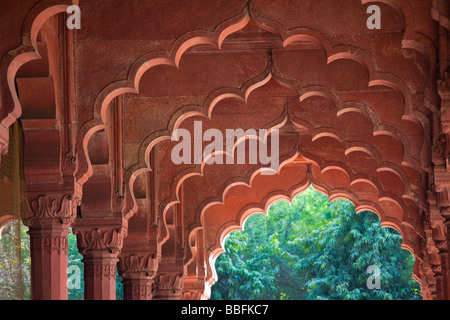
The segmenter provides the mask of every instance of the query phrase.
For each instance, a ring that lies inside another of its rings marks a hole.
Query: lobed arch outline
[[[378,163],[379,166],[377,170],[378,172],[387,171],[395,174],[403,181],[405,181],[405,191],[402,197],[417,201],[417,196],[411,193],[409,186],[409,179],[404,171],[398,166],[392,162],[382,161],[376,149],[372,147],[371,150],[368,145],[363,145],[360,143],[357,142],[353,143],[346,143],[350,146],[345,151],[346,155],[352,152],[363,151],[371,155],[377,154],[379,156],[374,158]],[[201,165],[194,168],[188,168],[181,171],[177,174],[172,182],[172,197],[167,201],[163,201],[162,206],[164,208],[178,202],[179,189],[184,181],[190,177],[195,176],[203,176],[206,158],[205,160]],[[373,180],[369,176],[360,174],[355,176],[348,167],[340,168],[344,165],[340,163],[333,165],[346,173],[348,177],[354,176],[356,181],[364,180],[369,181]],[[377,183],[371,182],[378,190],[382,190],[381,184]],[[326,165],[329,167],[333,164],[327,163]],[[383,193],[386,197],[390,196],[384,192]],[[280,124],[286,123],[286,118],[282,123]],[[345,139],[340,139],[340,143]],[[324,134],[321,132],[316,135]],[[237,148],[237,142],[234,147]],[[198,167],[200,167],[200,171],[199,173]]]
[[[355,175],[350,172],[346,165],[340,162],[316,162],[315,160],[304,155],[300,148],[293,156],[282,161],[281,160],[278,175],[284,166],[294,161],[300,155],[309,161],[316,164],[321,171],[321,173],[331,170],[337,170],[341,172],[345,172],[349,179],[351,188],[358,183],[364,182],[374,187],[378,193],[378,201],[388,201],[395,204],[401,212],[403,217],[405,220],[401,222],[414,230],[414,221],[408,221],[405,215],[408,211],[408,207],[405,203],[403,198],[393,193],[384,191],[380,182],[370,175],[362,174]],[[192,230],[202,225],[205,212],[210,207],[217,204],[223,204],[227,193],[232,187],[239,185],[244,185],[251,187],[253,180],[259,175],[260,171],[256,169],[251,175],[247,175],[247,180],[242,180],[234,181],[231,179],[224,183],[219,190],[218,194],[211,198],[205,199],[197,206],[195,223],[187,229],[188,233]],[[385,218],[389,217],[387,214]]]
[[[410,2],[406,0],[361,0],[361,4],[366,4],[379,2],[388,5],[397,11],[401,15],[405,22],[405,29],[401,47],[417,51],[422,54],[430,67],[434,65],[437,55],[437,50],[432,40],[421,32],[415,30],[416,20],[415,14]],[[432,16],[432,10],[430,7],[430,19]]]
[[[220,49],[225,38],[231,34],[245,27],[251,19],[257,24],[267,30],[277,31],[277,35],[283,39],[283,48],[298,40],[306,38],[315,40],[326,50],[328,63],[341,59],[352,59],[366,67],[370,75],[369,86],[386,85],[399,91],[404,96],[407,113],[403,116],[407,120],[417,122],[424,127],[428,127],[428,119],[419,112],[413,110],[411,94],[406,84],[396,76],[377,71],[375,61],[366,53],[360,49],[344,45],[332,48],[326,38],[314,30],[298,29],[280,31],[281,25],[271,26],[274,22],[265,21],[261,24],[257,19],[265,19],[251,11],[251,5],[243,9],[241,13],[236,16],[224,21],[217,26],[213,32],[198,30],[190,31],[176,40],[169,52],[151,52],[140,57],[133,64],[126,80],[117,81],[104,88],[97,97],[94,104],[94,118],[83,125],[78,136],[78,141],[85,146],[95,130],[100,130],[107,126],[106,116],[109,104],[113,98],[126,93],[139,93],[139,82],[145,72],[153,67],[161,65],[178,67],[183,54],[190,48],[196,45],[203,44],[215,45]],[[92,173],[89,167],[89,157],[86,149],[82,148],[79,153],[80,166],[76,173],[76,179],[82,184]],[[198,111],[180,111],[181,117],[185,117],[190,112],[198,113]],[[168,134],[171,131],[169,127]]]
[[[224,183],[221,188],[219,193],[216,197],[207,199],[200,203],[197,208],[196,219],[197,223],[195,223],[188,228],[188,233],[196,228],[201,227],[203,216],[205,212],[210,206],[223,203],[227,193],[233,186],[240,185],[244,185],[251,186],[253,180],[259,174],[257,169],[247,180],[247,182],[240,181],[236,183]],[[365,182],[374,187],[375,187],[378,193],[379,201],[389,201],[396,204],[401,211],[405,219],[404,213],[408,211],[408,206],[404,203],[403,198],[391,193],[386,192],[382,189],[381,184],[376,181],[374,182],[372,177],[365,175],[349,175],[350,179],[350,186],[360,182]],[[328,162],[324,163],[316,162],[322,173],[328,170],[332,170],[333,169],[341,171],[343,170],[348,172],[344,164],[336,162],[332,163]],[[283,166],[294,161],[300,153],[298,152],[293,156],[280,163],[279,171]],[[401,222],[414,230],[415,223],[406,220]],[[306,156],[305,159],[310,160]],[[311,162],[315,163],[313,159]]]
[[[366,68],[369,74],[369,87],[381,85],[389,87],[402,95],[404,100],[404,108],[403,119],[417,123],[422,127],[426,142],[429,138],[430,124],[427,116],[414,107],[413,98],[413,94],[404,80],[390,73],[380,71],[373,57],[362,49],[348,45],[341,45],[332,47],[327,39],[321,34],[315,30],[301,28],[297,28],[290,30],[286,30],[281,24],[274,20],[259,15],[255,12],[252,12],[252,17],[256,24],[262,29],[278,35],[282,38],[284,48],[298,40],[309,40],[314,42],[323,48],[327,55],[327,65],[340,59],[347,59],[356,61]],[[429,149],[429,145],[423,145],[421,155],[421,164],[424,168],[430,161],[427,153]],[[405,0],[397,0],[408,4],[400,6],[395,5],[396,0],[379,0],[390,5],[402,14],[403,6],[407,8],[410,4]],[[426,47],[434,48],[432,41],[425,37]],[[409,44],[415,44],[415,41],[404,41],[403,45],[407,48]],[[416,50],[419,48],[415,45],[411,45],[410,48]],[[361,0],[363,4],[374,0]],[[409,21],[413,15],[409,14],[407,16]],[[422,54],[421,50],[417,50]]]
[[[195,166],[184,169],[177,173],[172,180],[170,187],[170,195],[161,201],[158,214],[162,217],[162,225],[166,228],[165,218],[167,213],[171,207],[179,203],[180,203],[180,190],[183,183],[189,178],[197,176],[202,178],[207,175],[207,171],[205,170],[207,158],[205,158],[202,163]],[[265,171],[270,171],[273,173],[277,173],[266,165],[257,164],[250,166],[248,169],[244,169],[242,176],[235,176],[226,179],[226,181],[221,185],[219,193],[226,193],[226,191],[233,186],[241,184],[247,185],[258,175]],[[129,188],[127,190],[129,198],[132,203],[133,207],[126,211],[125,219],[131,218],[138,209],[137,204],[134,194],[133,187],[134,183],[139,175],[151,170],[142,168],[130,176]],[[294,160],[298,157],[297,144],[291,151],[287,153],[279,159],[281,168],[282,163],[287,163]],[[160,244],[165,243],[168,239],[169,235],[166,229],[163,237],[161,237]],[[237,147],[238,143],[234,145]]]
[[[288,118],[284,112],[280,117],[268,123],[267,125],[263,126],[267,131],[264,137],[251,135],[242,137],[234,142],[231,154],[226,151],[204,153],[204,157],[201,164],[199,164],[194,167],[189,167],[178,172],[171,182],[171,197],[161,203],[163,210],[167,210],[166,206],[173,204],[173,201],[179,201],[179,197],[180,189],[184,181],[191,177],[196,176],[204,177],[206,173],[207,162],[209,158],[217,154],[221,154],[232,159],[234,159],[235,152],[240,144],[244,143],[248,140],[253,140],[262,142],[266,142],[270,134],[273,130],[282,128],[287,122]],[[255,168],[259,167],[261,171],[267,170],[271,170],[264,165],[260,166],[256,164]],[[282,162],[285,157],[284,157],[280,158]]]
[[[385,135],[393,138],[399,142],[403,147],[403,160],[401,165],[407,166],[416,171],[420,174],[423,181],[425,177],[424,173],[419,170],[419,162],[410,156],[410,145],[406,134],[399,128],[393,125],[382,124],[378,117],[376,112],[367,104],[357,101],[342,101],[333,90],[324,86],[308,86],[308,87],[297,89],[299,93],[301,101],[313,96],[318,96],[327,98],[334,103],[337,111],[337,117],[349,112],[356,112],[364,115],[371,121],[373,129],[373,136]],[[383,160],[379,151],[373,146],[364,142],[348,141],[344,134],[333,128],[314,128],[310,123],[305,120],[297,118],[289,109],[288,113],[291,123],[300,128],[304,129],[312,135],[312,141],[325,137],[329,137],[333,138],[343,145],[346,155],[357,151],[364,152],[371,156],[376,162],[378,167],[377,171],[388,171],[396,174],[405,183],[405,191],[403,196],[417,202],[417,196],[411,190],[409,177],[399,164]],[[356,104],[360,108],[353,108]],[[309,92],[304,90],[311,90]]]
[[[404,198],[416,201],[418,197],[411,190],[408,176],[400,166],[388,161],[383,161],[377,149],[372,146],[358,142],[346,142],[344,135],[336,130],[334,130],[334,136],[339,138],[339,142],[345,145],[345,154],[358,151],[363,151],[372,156],[377,163],[378,167],[378,172],[387,171],[396,174],[404,183],[405,189],[401,197],[384,191],[381,185],[378,181],[373,182],[373,177],[363,174],[353,174],[349,168],[344,164],[340,163],[323,163],[323,170],[327,170],[333,166],[345,172],[349,178],[356,182],[363,181],[369,181],[378,190],[381,199],[396,199],[392,201],[405,212],[405,205],[400,204]],[[179,202],[179,190],[183,182],[189,178],[195,176],[203,176],[205,162],[200,167],[190,168],[182,170],[173,180],[171,186],[171,196],[167,200],[163,201],[160,209],[164,216],[170,206]],[[133,186],[134,182],[139,175],[147,171],[151,171],[151,168],[140,168],[138,164],[136,170],[132,169],[128,171],[125,181],[129,181],[129,186],[127,189],[128,197],[132,202],[134,206],[127,211],[126,217],[131,217],[137,209],[137,205],[134,196]],[[263,74],[255,78],[261,82],[255,82],[251,80],[244,85],[244,87],[254,89],[261,86],[269,81],[272,74],[266,67],[267,76]],[[218,98],[211,97],[208,101],[215,105],[220,97],[232,98],[236,97],[241,100],[246,100],[244,97],[248,98],[250,94],[248,90],[244,90],[240,95],[232,96],[228,95],[222,91],[218,94]],[[313,136],[328,135],[333,135],[333,129],[318,130],[309,125],[308,130]],[[308,157],[321,164],[320,159],[315,159],[313,155]],[[279,127],[283,123],[287,123],[285,118],[280,124],[272,123]],[[194,115],[201,115],[206,118],[210,118],[201,113],[197,113]],[[313,94],[317,94],[318,90],[315,86]],[[164,137],[159,142],[169,139],[169,137]],[[332,101],[340,101],[337,97]]]
[[[378,150],[368,143],[358,141],[352,142],[347,141],[341,132],[330,128],[323,128],[314,132],[309,131],[311,135],[311,143],[323,138],[331,138],[337,141],[344,149],[344,155],[347,156],[354,152],[362,152],[368,154],[377,164],[376,172],[390,172],[396,175],[404,184],[404,190],[402,196],[404,198],[410,199],[413,201],[417,201],[418,197],[412,190],[410,184],[410,179],[404,170],[398,164],[388,161],[383,160]],[[306,151],[301,147],[304,156],[321,163],[324,162],[320,158]],[[347,166],[340,168],[350,177],[356,174]],[[294,123],[300,127],[304,126]]]
[[[411,226],[415,226],[415,221],[408,221],[412,218],[404,215],[408,212],[408,206],[405,202],[405,200],[409,200],[421,207],[421,203],[425,200],[417,197],[411,190],[409,184],[407,187],[405,184],[409,182],[403,182],[405,186],[404,190],[409,191],[399,195],[384,190],[381,182],[376,178],[368,174],[362,173],[358,173],[354,174],[352,170],[344,163],[336,161],[324,161],[319,157],[312,155],[305,151],[300,147],[301,153],[304,158],[318,165],[322,173],[323,173],[329,170],[337,170],[344,173],[348,178],[352,186],[360,182],[364,182],[374,187],[378,191],[379,201],[392,201],[397,207],[401,208],[403,218],[406,219],[402,222]],[[386,166],[377,168],[377,173],[387,171],[395,174],[399,177],[398,173],[391,168]],[[404,181],[402,177],[399,179]]]
[[[25,62],[40,58],[37,49],[33,52],[23,53],[15,57],[11,63],[8,68],[8,80],[10,77],[10,69],[12,75],[14,73],[13,80],[18,69]],[[44,18],[44,16],[48,15],[48,17],[54,14],[65,11],[68,5],[59,5],[57,6],[49,7],[40,13],[38,17]],[[13,112],[9,113],[7,119],[2,120],[1,125],[4,126],[8,126],[7,122],[12,120],[17,114],[15,114],[18,105],[20,109],[20,103],[18,100],[14,103],[15,107]],[[89,140],[90,136],[91,136],[97,131],[103,129],[108,125],[105,122],[104,126],[102,125],[90,127],[86,131],[88,139],[86,141],[86,145]],[[196,44],[194,43],[190,44],[191,43],[185,42],[188,43],[186,46],[187,47],[184,51],[180,51],[180,60],[183,53],[191,46]],[[36,18],[37,20],[33,19],[33,26],[38,26],[40,20]],[[14,97],[15,88],[13,91],[11,85],[10,86],[11,93]],[[232,28],[227,30],[229,34],[233,33]],[[223,37],[222,42],[228,34],[223,33]],[[55,1],[47,1],[44,3],[55,2]],[[343,56],[339,58],[345,58]],[[78,2],[77,0],[73,3]],[[386,0],[388,2],[392,2],[387,0]],[[35,10],[39,11],[38,9]],[[13,69],[18,68],[15,70]]]
[[[4,215],[0,216],[0,240],[1,238],[1,234],[4,227],[9,223],[15,221],[19,221],[21,220],[17,217],[13,215]]]
[[[416,159],[410,156],[411,152],[411,148],[406,133],[396,126],[392,124],[383,124],[378,116],[377,112],[369,105],[360,101],[350,100],[342,100],[333,89],[323,85],[314,85],[302,87],[297,84],[298,88],[288,85],[298,93],[300,103],[314,96],[324,97],[332,101],[336,109],[336,115],[339,117],[347,113],[354,112],[359,113],[367,117],[371,121],[373,129],[373,135],[387,135],[397,140],[404,147],[404,158],[402,164],[416,170],[420,165],[419,160]],[[293,122],[297,121],[302,122],[291,112],[288,114]],[[309,122],[307,126],[311,126]],[[308,123],[303,121],[304,124]]]
[[[5,71],[7,84],[9,89],[10,97],[1,97],[12,101],[12,110],[8,112],[5,118],[1,119],[0,125],[3,131],[8,128],[21,116],[22,110],[21,104],[18,95],[15,84],[15,78],[18,71],[21,66],[30,61],[43,58],[39,52],[37,45],[38,35],[42,27],[52,16],[65,12],[70,5],[78,5],[79,0],[44,0],[36,4],[26,15],[22,28],[22,42],[19,46],[12,49],[3,57],[1,61],[0,70]]]
[[[311,175],[307,173],[304,180],[294,185],[289,190],[280,190],[275,187],[268,191],[261,203],[250,203],[242,207],[236,214],[234,219],[230,219],[219,227],[212,243],[207,243],[208,267],[209,278],[206,282],[211,286],[217,281],[217,274],[215,271],[215,261],[220,254],[225,252],[225,241],[227,236],[232,232],[243,229],[246,219],[252,215],[261,213],[267,215],[270,207],[274,202],[285,200],[292,203],[292,199],[306,190],[311,185],[318,191],[326,195],[329,199],[330,203],[338,199],[344,199],[350,201],[355,207],[355,214],[365,211],[370,211],[376,214],[380,219],[380,223],[382,227],[389,227],[399,232],[403,240],[401,248],[410,251],[416,259],[416,265],[420,259],[420,252],[417,251],[415,242],[419,239],[408,239],[408,230],[398,221],[394,219],[389,219],[377,205],[368,201],[361,200],[353,193],[347,190],[331,189],[324,183],[317,180]],[[420,282],[418,275],[413,275],[416,281]],[[197,229],[207,227],[203,225],[191,231],[193,232]]]
[[[267,76],[259,76],[255,79],[264,79],[259,83],[250,84],[254,81],[251,80],[243,86],[249,90],[241,90],[240,94],[236,94],[237,90],[231,93],[224,93],[224,88],[221,89],[214,95],[206,100],[211,104],[206,104],[209,114],[207,118],[203,113],[193,113],[189,116],[202,116],[211,120],[213,106],[223,99],[235,98],[246,102],[252,90],[263,85],[269,81],[273,73],[269,72]],[[389,171],[394,173],[404,181],[410,181],[403,169],[391,162],[386,161],[382,161],[381,156],[374,148],[369,149],[369,145],[354,142],[352,143],[347,143],[346,153],[348,154],[354,151],[364,151],[372,156],[379,166],[379,171]],[[374,135],[383,135],[386,131],[388,136],[393,137],[404,145],[404,149],[409,150],[409,144],[405,134],[401,133],[400,129],[395,128],[388,125],[379,125],[379,131],[374,131]],[[162,136],[156,139],[149,138],[142,144],[141,155],[145,149],[145,156],[141,156],[141,158],[149,159],[149,154],[154,146],[158,143],[164,140],[168,140],[170,136]],[[405,158],[402,164],[408,165],[414,169],[418,167],[418,162],[411,158]],[[405,197],[415,200],[418,198],[410,193],[409,183],[405,183],[405,187],[408,191],[405,191]],[[182,121],[177,116],[171,119],[175,122],[174,129],[178,129]],[[342,108],[338,113],[338,116],[354,110]],[[369,116],[367,117],[374,123],[379,123],[380,121]],[[310,96],[316,94],[318,89],[314,87],[315,92],[303,94]],[[340,143],[346,140],[341,133],[335,136],[341,136]],[[370,107],[362,103],[358,103],[362,106],[371,110]],[[337,96],[331,100],[340,102]],[[349,101],[342,104],[350,103],[354,104],[357,102]],[[181,182],[188,178],[176,179]],[[309,125],[310,131],[321,131],[310,129],[313,127]],[[332,92],[329,88],[325,94]],[[319,137],[321,133],[317,133],[317,138]],[[403,154],[408,155],[408,150]],[[201,108],[206,109],[204,104]],[[129,171],[133,172],[134,168]],[[376,124],[373,125],[376,129]],[[367,115],[369,113],[362,113]],[[292,115],[290,119],[292,122]],[[142,166],[138,164],[137,167]],[[177,189],[180,188],[178,184]],[[190,117],[186,117],[184,120]],[[398,138],[400,135],[401,139]]]
[[[380,183],[370,176],[361,174],[362,175],[349,175],[349,188],[353,188],[355,184],[363,182],[375,188],[378,193],[378,202],[383,201],[388,201],[396,205],[402,213],[402,221],[392,218],[387,214],[381,214],[384,210],[377,204],[370,203],[370,206],[378,215],[385,223],[392,222],[392,227],[396,228],[399,232],[403,234],[401,225],[415,231],[415,221],[410,221],[409,217],[405,216],[408,211],[409,206],[406,205],[403,198],[389,192],[384,191]],[[204,223],[204,215],[208,208],[214,205],[224,204],[227,193],[231,188],[240,185],[244,185],[251,188],[254,180],[260,173],[260,170],[257,170],[248,175],[247,181],[240,181],[228,183],[233,180],[231,179],[222,185],[218,194],[214,197],[203,200],[197,207],[196,214],[196,222],[187,228],[186,233],[189,234],[197,228],[201,227]],[[299,150],[293,156],[282,161],[277,174],[280,174],[284,166],[293,162],[300,155],[318,167],[322,173],[331,170],[345,171],[348,174],[344,164],[336,162],[327,162],[325,163],[317,162],[313,159],[309,159],[303,155]],[[331,190],[326,190],[329,197],[336,194],[344,195],[349,193],[345,190]],[[359,203],[362,201],[356,201],[351,196],[348,200],[354,203]]]
[[[214,42],[211,37],[199,35],[199,31],[193,31],[178,39],[175,43],[171,51],[172,59],[167,58],[167,53],[149,53],[155,57],[149,59],[147,55],[143,58],[139,59],[133,66],[132,70],[129,77],[135,79],[135,87],[138,88],[138,83],[143,73],[154,66],[164,64],[175,66],[179,64],[181,57],[187,49],[195,45],[202,43],[217,44],[220,49],[223,42],[227,36],[243,28],[252,18],[258,25],[267,27],[269,24],[259,23],[255,17],[262,18],[257,13],[251,12],[249,5],[240,15],[225,21],[218,26],[213,33],[216,39]],[[15,102],[15,111],[20,110],[20,102],[15,91],[12,86],[11,82],[20,66],[29,61],[40,58],[36,44],[37,35],[40,28],[47,19],[51,16],[66,10],[69,4],[54,5],[42,10],[46,3],[55,3],[55,1],[48,1],[50,2],[41,3],[32,9],[25,20],[24,29],[31,25],[30,40],[31,46],[35,51],[23,53],[15,57],[8,68],[8,76],[11,93]],[[282,44],[285,46],[305,36],[311,38],[311,36],[306,34],[297,34],[293,31],[284,29],[280,34],[285,34],[285,38]],[[80,131],[83,137],[83,146],[86,146],[88,141],[95,131],[104,129],[105,127],[101,125],[95,125],[86,130],[85,126]],[[119,85],[118,91],[107,94],[103,100],[102,105],[105,109],[115,94],[119,95],[128,92],[133,92],[132,88],[127,88]],[[359,54],[354,55],[350,53],[341,52],[330,55],[328,60],[331,62],[343,58],[351,58],[361,63],[361,58],[355,58]],[[316,40],[325,48],[331,51],[331,48],[324,39],[324,37],[318,36],[317,32],[314,31]],[[13,112],[12,111],[8,119],[12,120],[20,115]],[[76,181],[81,185],[89,176],[89,174]],[[280,24],[274,29],[280,31]],[[78,4],[79,1],[75,0],[71,4]],[[366,67],[374,64],[365,63]],[[103,119],[104,126],[108,124]],[[83,152],[86,152],[85,148],[81,148]],[[107,86],[104,91],[109,91]],[[142,59],[147,60],[141,63]],[[5,121],[0,124],[5,125]],[[89,170],[89,160],[87,160]],[[374,85],[378,85],[375,81]],[[102,97],[101,93],[98,97]],[[17,51],[16,49],[10,52]]]
[[[409,179],[405,172],[397,165],[391,162],[381,160],[381,157],[375,148],[368,149],[368,146],[360,143],[346,143],[347,147],[345,152],[348,154],[355,151],[364,151],[372,156],[377,155],[374,159],[378,164],[378,171],[387,171],[395,173],[402,181],[406,181],[405,186],[405,191],[402,197],[416,200],[417,196],[411,193],[409,183]],[[165,211],[169,207],[179,201],[179,189],[182,183],[187,179],[193,176],[203,176],[204,162],[200,168],[190,168],[183,170],[176,176],[172,182],[172,195],[167,201],[163,201],[161,210]],[[128,171],[125,181],[130,181],[128,191],[130,192],[129,197],[133,201],[133,206],[127,214],[130,217],[137,208],[136,202],[134,198],[133,184],[137,177],[141,174],[147,171],[151,171],[151,167],[141,168],[138,166]],[[272,75],[266,68],[267,76],[263,74],[257,77],[260,82],[253,83],[253,81],[246,83],[245,88],[250,88],[254,89],[261,86],[269,81]],[[207,99],[215,105],[221,97],[227,98],[234,97],[220,91],[217,98],[213,98]],[[372,181],[372,178],[362,174],[355,176],[355,180],[360,180],[364,179],[368,181]],[[245,101],[244,97],[248,97],[251,92],[244,90],[237,98]],[[380,193],[388,197],[390,196],[382,191],[381,185],[377,182],[376,186]],[[353,175],[348,167],[345,167],[345,171],[349,177]],[[312,133],[320,131],[309,126],[309,129]],[[169,139],[169,137],[162,137],[158,142]],[[212,116],[207,117],[203,114],[196,113],[195,115],[201,115],[206,118],[210,118]],[[340,143],[344,142],[346,138],[340,138]],[[325,134],[322,130],[316,135]],[[281,124],[286,123],[288,119],[284,119]],[[344,136],[337,132],[336,136]],[[280,125],[274,122],[275,126],[280,127]],[[341,163],[336,166],[342,166]]]
[[[162,132],[158,131],[148,136],[141,144],[139,151],[139,158],[138,162],[125,172],[125,177],[124,181],[129,181],[126,191],[128,196],[132,203],[132,207],[128,206],[126,211],[130,211],[125,215],[132,216],[137,209],[133,188],[134,183],[139,175],[152,170],[150,163],[150,154],[156,145],[163,141],[170,140],[172,134],[175,130],[179,129],[184,120],[194,117],[201,117],[212,121],[212,113],[215,106],[221,101],[227,99],[236,99],[246,103],[251,92],[269,82],[272,77],[270,62],[263,73],[247,81],[239,88],[228,87],[219,89],[207,98],[202,106],[188,106],[182,109],[186,109],[191,111],[180,111],[169,119],[169,125],[172,129]],[[179,174],[173,182],[171,188],[175,195],[175,199],[170,200],[167,204],[173,204],[173,201],[178,201],[178,191],[182,183],[188,178],[193,176],[202,175],[206,163],[204,158],[199,171],[197,166],[193,169],[186,169]],[[285,112],[279,118],[272,121],[267,124],[267,135],[274,129],[282,127],[287,121]],[[234,149],[238,146],[238,142],[235,142]],[[179,112],[183,116],[178,116]],[[196,111],[200,109],[205,111]],[[87,141],[86,143],[86,152],[87,150]]]

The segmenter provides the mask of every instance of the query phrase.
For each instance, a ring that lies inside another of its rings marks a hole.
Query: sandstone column
[[[85,300],[116,300],[116,267],[118,260],[118,256],[123,244],[123,239],[126,234],[126,230],[121,225],[113,224],[106,224],[98,221],[87,223],[84,221],[74,227],[74,232],[77,236],[77,242],[80,252],[83,256],[83,260],[85,267],[84,275],[85,289]]]
[[[31,277],[32,299],[37,300],[66,300],[68,296],[67,289],[68,244],[68,234],[76,216],[75,211],[74,202],[71,195],[62,195],[55,194],[51,195],[41,195],[27,201],[27,217],[24,219],[29,226],[31,261]]]

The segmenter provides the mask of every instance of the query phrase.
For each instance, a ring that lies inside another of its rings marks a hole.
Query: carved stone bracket
[[[180,299],[184,281],[185,274],[179,273],[178,274],[172,273],[164,273],[156,276],[154,284],[154,296],[156,300],[159,297],[163,297],[167,299]]]
[[[103,221],[95,219],[91,221],[82,220],[77,222],[73,229],[77,237],[78,248],[84,257],[85,271],[84,280],[85,278],[85,300],[115,300],[115,295],[116,267],[118,261],[118,257],[123,245],[123,240],[126,235],[126,229],[122,226],[116,223],[112,223],[108,224]]]
[[[118,265],[118,269],[119,273],[123,279],[124,293],[124,300],[152,300],[153,284],[155,275],[158,268],[159,260],[155,254],[147,253],[121,253]]]
[[[155,277],[158,266],[159,260],[155,254],[140,254],[133,253],[129,254],[122,254],[119,261],[118,266],[119,271],[123,277],[128,278],[133,278],[142,276],[151,278],[152,279]]]
[[[35,225],[42,225],[48,222],[53,223],[50,221],[59,221],[62,226],[69,227],[74,223],[76,216],[76,207],[79,203],[79,200],[72,195],[68,194],[65,194],[61,196],[57,196],[41,195],[34,199],[30,200],[24,200],[23,203],[22,217],[25,223],[26,224],[31,227]]]
[[[81,254],[84,255],[88,254],[91,251],[105,251],[117,255],[120,251],[122,249],[124,236],[126,235],[126,230],[122,227],[113,226],[91,227],[79,227],[77,226],[73,228],[74,232],[77,236],[77,243]]]

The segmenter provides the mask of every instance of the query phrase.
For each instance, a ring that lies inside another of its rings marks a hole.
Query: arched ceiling
[[[3,154],[7,150],[9,126],[17,119],[29,120],[25,140],[25,172],[36,181],[45,176],[54,187],[62,179],[66,188],[72,190],[86,217],[106,218],[100,213],[108,208],[107,217],[122,220],[131,243],[147,232],[146,244],[151,240],[162,246],[171,238],[173,215],[182,209],[180,243],[188,243],[193,232],[204,229],[206,248],[212,252],[219,250],[220,238],[249,214],[237,207],[264,209],[274,198],[291,197],[311,183],[332,198],[343,197],[353,202],[357,210],[371,210],[377,213],[385,225],[396,228],[403,236],[404,246],[420,258],[423,253],[423,211],[428,211],[431,184],[432,148],[438,135],[439,99],[436,89],[436,79],[443,68],[436,63],[443,55],[438,43],[438,28],[448,28],[448,7],[442,1],[364,0],[269,1],[265,0],[208,1],[157,1],[109,2],[43,0],[18,13],[22,21],[7,20],[14,26],[1,50],[0,142]],[[259,164],[174,164],[170,155],[176,143],[170,139],[175,129],[193,130],[195,121],[201,121],[204,129],[218,129],[224,136],[227,129],[277,129],[280,133],[280,172],[272,175],[260,175],[267,166]],[[82,29],[62,32],[67,7],[72,4],[79,5],[82,15]],[[382,29],[368,30],[366,10],[369,4],[378,4],[382,13]],[[47,82],[37,75],[27,76],[24,72],[31,64],[35,70],[45,70]],[[52,101],[33,114],[33,104],[44,100]],[[49,152],[44,152],[31,142],[46,141]],[[40,95],[26,88],[42,88],[48,95]],[[130,221],[143,218],[146,227]],[[260,190],[256,199],[248,198],[256,190]],[[152,234],[150,225],[159,230],[157,235]],[[220,213],[229,204],[234,209]],[[45,161],[47,173],[41,168]]]

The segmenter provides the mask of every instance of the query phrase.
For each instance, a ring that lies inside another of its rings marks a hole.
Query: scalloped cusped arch
[[[420,238],[410,226],[403,225],[400,221],[389,217],[389,213],[385,212],[374,199],[377,195],[375,191],[370,192],[371,187],[368,182],[351,187],[337,177],[341,174],[337,172],[321,173],[317,165],[310,163],[297,163],[285,165],[276,176],[257,176],[253,181],[251,186],[241,185],[231,188],[225,197],[223,203],[213,205],[206,210],[202,218],[202,224],[200,228],[204,230],[205,236],[205,245],[207,260],[207,283],[211,286],[216,282],[217,276],[214,266],[215,261],[219,255],[225,251],[224,243],[226,238],[231,232],[242,229],[246,219],[254,214],[262,213],[267,214],[269,207],[274,203],[281,200],[291,201],[297,195],[303,192],[311,185],[317,190],[328,196],[331,202],[337,199],[346,199],[354,204],[356,213],[364,211],[372,211],[380,217],[382,227],[389,227],[398,231],[403,237],[402,248],[411,252],[416,259],[416,264],[420,264],[421,254],[418,250],[418,245]],[[420,274],[414,274],[415,279],[420,279]]]
[[[78,183],[82,185],[92,174],[87,145],[94,132],[107,128],[108,124],[108,112],[111,102],[119,96],[129,94],[140,94],[141,80],[147,72],[158,67],[163,68],[169,66],[179,68],[182,57],[194,47],[204,45],[214,45],[222,52],[227,38],[245,28],[250,22],[254,23],[263,30],[269,31],[281,39],[283,48],[288,48],[297,42],[307,40],[317,44],[326,54],[326,63],[329,64],[341,60],[355,61],[365,68],[369,75],[368,87],[385,86],[399,92],[403,99],[402,103],[404,110],[402,119],[417,123],[422,127],[425,134],[429,131],[429,122],[422,113],[414,109],[412,100],[413,96],[406,81],[398,76],[387,72],[378,70],[376,59],[363,49],[350,45],[332,45],[326,37],[316,30],[305,28],[286,29],[280,24],[257,13],[254,5],[250,1],[250,5],[245,7],[240,14],[224,21],[214,28],[213,32],[197,30],[188,32],[177,39],[172,45],[170,51],[150,52],[138,58],[130,68],[127,79],[114,82],[105,87],[96,97],[94,105],[94,118],[83,125],[79,132],[79,142],[81,146],[79,154],[79,165],[76,174]],[[188,118],[202,113],[210,117],[215,104],[222,99],[233,97],[246,99],[255,87],[251,85],[246,85],[231,92],[222,93],[223,87],[208,98],[202,106],[185,106],[179,109],[168,119],[164,119],[162,123],[166,124],[165,129],[150,134],[141,145],[138,165],[131,169],[131,173],[149,166],[148,161],[148,155],[153,147],[160,141],[168,138],[181,122]],[[295,78],[280,73],[280,78],[289,79],[289,85],[294,86],[302,97],[305,91],[310,92],[311,86],[299,88]],[[417,161],[423,165],[426,161],[424,153],[427,147],[426,138]],[[385,130],[376,131],[381,134],[396,130],[387,126]],[[253,82],[257,87],[269,79],[264,77],[261,83],[254,83],[258,77],[248,82]],[[404,163],[416,168],[417,162],[405,161]],[[406,145],[405,157],[409,157],[408,152],[408,146]],[[398,137],[402,139],[402,132]]]
[[[19,123],[23,145],[20,162],[22,220],[29,220],[33,247],[33,295],[39,299],[63,299],[67,298],[66,242],[71,226],[79,238],[79,248],[86,264],[86,299],[113,299],[115,261],[119,259],[127,299],[209,297],[206,284],[214,283],[214,260],[223,249],[224,236],[242,226],[248,215],[265,211],[271,203],[281,199],[289,200],[310,185],[333,199],[344,198],[354,203],[357,212],[368,210],[377,213],[383,226],[394,228],[404,237],[402,246],[416,256],[414,275],[421,283],[425,298],[450,299],[449,246],[446,226],[450,218],[450,139],[448,129],[450,118],[448,4],[438,0],[326,0],[304,1],[265,0],[193,1],[142,0],[128,1],[43,0],[5,1],[5,13],[0,20],[0,123],[0,155],[12,150],[14,139],[8,132],[14,122]],[[179,142],[171,139],[178,128],[193,135],[198,122],[203,125],[200,134],[190,141],[192,149],[209,145],[203,134],[210,128],[226,137],[227,130],[264,130],[264,136],[234,138],[231,150],[207,149],[195,163],[175,162],[171,157]],[[264,140],[279,142],[278,167],[257,162],[235,163],[238,152]],[[378,5],[382,15],[381,30],[367,28],[368,5]],[[81,11],[81,29],[67,28],[68,6],[77,4]],[[219,154],[232,162],[210,164]],[[9,213],[0,213],[0,226],[10,219]],[[7,186],[13,179],[7,173],[1,180]],[[3,156],[2,171],[12,170]],[[102,279],[98,279],[94,270],[102,270]]]

